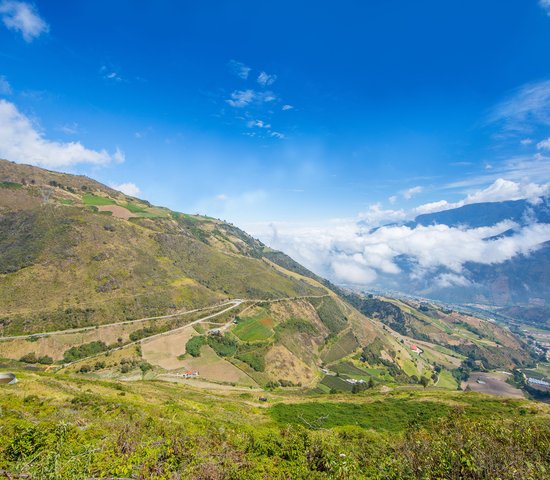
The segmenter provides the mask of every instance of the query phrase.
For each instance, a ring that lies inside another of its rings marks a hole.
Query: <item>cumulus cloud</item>
[[[0,3],[0,15],[5,26],[9,29],[20,33],[26,42],[31,42],[32,40],[49,31],[49,25],[42,19],[33,5],[23,2],[9,0],[5,0]]]
[[[468,229],[451,227],[444,225],[418,226],[414,228],[406,226],[389,226],[371,230],[362,227],[359,222],[350,221],[337,226],[303,229],[278,227],[270,232],[256,233],[271,246],[283,249],[310,268],[319,273],[343,283],[368,284],[376,281],[379,275],[395,275],[403,273],[398,260],[407,256],[414,268],[407,274],[414,278],[431,278],[438,272],[433,281],[437,286],[465,285],[468,281],[464,274],[464,265],[468,262],[483,264],[498,264],[519,255],[527,255],[536,250],[542,243],[550,240],[550,224],[532,224],[521,229],[509,220],[490,227]],[[514,235],[498,237],[500,233],[516,228]]]
[[[271,75],[267,74],[264,70],[259,75],[257,79],[258,83],[263,86],[267,86],[271,85],[276,81],[277,77],[276,75]]]
[[[27,163],[45,167],[66,167],[81,163],[97,165],[103,165],[113,162],[124,162],[124,153],[117,148],[113,154],[109,154],[106,150],[95,150],[86,148],[79,142],[60,142],[47,139],[33,124],[30,119],[20,112],[14,104],[4,100],[0,100],[0,157],[21,163]]]
[[[410,188],[403,192],[403,197],[408,200],[415,196],[423,191],[423,187],[419,186],[415,186],[415,187]]]
[[[550,138],[548,138],[546,139],[541,141],[537,143],[537,149],[542,150],[550,150]]]
[[[358,217],[364,223],[362,224],[374,227],[387,223],[405,220],[407,217],[407,213],[403,210],[383,209],[381,203],[377,203],[370,205],[366,211],[359,213]]]
[[[130,196],[137,196],[140,192],[140,190],[136,184],[129,182],[128,183],[124,183],[116,185],[112,185],[112,188]]]
[[[231,60],[228,62],[228,66],[231,72],[238,77],[244,80],[246,80],[250,74],[251,68],[244,64],[235,60]]]
[[[12,89],[10,84],[6,78],[4,75],[0,76],[0,94],[3,95],[9,95],[12,93]]]
[[[540,196],[547,195],[550,191],[550,184],[522,183],[499,178],[492,184],[486,188],[468,195],[464,202],[466,204],[485,202],[494,202],[512,200],[526,199],[532,201],[536,201]]]

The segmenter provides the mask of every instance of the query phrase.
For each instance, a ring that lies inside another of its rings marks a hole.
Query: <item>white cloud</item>
[[[225,101],[231,106],[238,108],[242,108],[250,104],[254,100],[255,96],[255,92],[249,88],[248,90],[238,91],[238,90],[231,93],[231,98]]]
[[[140,189],[134,183],[128,182],[129,183],[124,183],[117,185],[112,185],[112,188],[130,196],[136,196],[140,193]]]
[[[9,95],[12,93],[12,89],[10,84],[6,78],[4,75],[0,76],[0,94],[3,95]]]
[[[442,201],[437,201],[424,204],[414,208],[414,213],[418,215],[425,214],[447,210],[452,208],[456,208],[463,205],[463,202],[451,203],[445,200],[440,200]]]
[[[394,210],[390,209],[384,210],[379,202],[369,206],[367,210],[364,212],[359,213],[358,217],[363,223],[371,227],[375,227],[387,223],[405,220],[407,217],[407,213],[403,210]]]
[[[235,75],[244,80],[248,78],[251,68],[240,62],[233,60],[228,61],[228,66],[231,72]]]
[[[394,204],[395,204],[398,198],[396,195],[393,195],[388,198],[389,203],[393,205]]]
[[[104,165],[113,161],[118,162],[124,161],[124,154],[117,148],[114,154],[110,154],[105,150],[98,151],[86,148],[79,142],[60,142],[47,139],[42,132],[38,131],[29,118],[20,112],[14,104],[4,100],[0,100],[0,157],[20,163],[27,163],[47,167],[66,167],[81,163],[85,163],[97,165]]]
[[[257,81],[258,83],[263,86],[267,86],[271,85],[276,81],[277,77],[276,75],[270,75],[263,71],[258,75]]]
[[[548,194],[550,190],[550,184],[521,183],[499,178],[492,184],[486,188],[468,195],[464,201],[465,204],[485,202],[494,202],[512,200],[526,199],[532,201],[536,201],[541,196]]]
[[[20,32],[26,42],[30,42],[35,38],[39,37],[43,33],[49,32],[49,25],[41,18],[33,5],[23,2],[9,0],[5,0],[0,3],[0,15],[4,24],[8,29]]]
[[[253,232],[269,245],[283,250],[316,272],[342,282],[368,284],[376,281],[379,275],[396,275],[402,273],[397,260],[405,256],[411,260],[414,267],[410,278],[424,278],[430,281],[437,270],[443,269],[432,282],[439,286],[462,285],[469,281],[464,276],[464,266],[468,261],[486,265],[502,263],[518,255],[527,255],[536,250],[542,243],[550,240],[550,224],[532,224],[518,230],[518,226],[508,221],[489,227],[471,229],[449,227],[445,225],[419,226],[415,228],[404,226],[389,226],[373,230],[364,228],[357,222],[350,221],[335,225],[327,225],[315,228],[277,226],[268,231]],[[486,240],[512,228],[516,229],[513,235]]]
[[[422,192],[423,191],[423,187],[419,186],[415,186],[415,187],[410,188],[403,192],[403,197],[408,200],[410,199],[417,194]]]
[[[534,141],[530,138],[525,138],[519,141],[522,146],[527,146],[532,144],[533,142]]]
[[[550,138],[548,138],[546,139],[541,141],[537,143],[536,147],[540,150],[550,150]]]
[[[250,128],[256,127],[259,128],[270,129],[271,127],[271,125],[261,120],[249,120],[251,121],[247,122],[247,126]]]
[[[216,200],[219,201],[224,202],[228,200],[228,196],[225,194],[220,194],[216,196]]]
[[[294,107],[292,105],[286,104],[282,106],[281,110],[286,111],[294,109]]]
[[[274,131],[270,133],[273,138],[281,139],[284,139],[285,137],[285,135],[283,133],[275,131]]]

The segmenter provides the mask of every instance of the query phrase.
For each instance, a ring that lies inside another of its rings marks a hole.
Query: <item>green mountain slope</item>
[[[63,174],[0,160],[0,316],[1,336],[30,335],[45,332],[52,334],[9,339],[0,343],[0,357],[77,362],[68,369],[110,378],[135,378],[143,361],[151,365],[154,375],[175,374],[188,370],[198,370],[205,381],[257,386],[317,388],[319,392],[347,391],[368,386],[422,383],[455,390],[466,370],[531,365],[533,361],[526,347],[508,332],[489,322],[459,315],[387,299],[367,299],[340,290],[280,252],[274,251],[231,224],[212,218],[175,212],[126,195],[85,177]],[[246,300],[218,318],[181,328],[188,322],[199,320],[201,312],[186,317],[182,312],[214,305],[235,298]],[[207,332],[229,321],[221,335],[213,336]],[[54,333],[89,326],[97,327],[86,331]],[[169,315],[164,319],[139,319]]]

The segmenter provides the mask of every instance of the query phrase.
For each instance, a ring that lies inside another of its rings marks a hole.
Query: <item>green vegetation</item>
[[[83,345],[71,348],[64,352],[64,362],[69,363],[76,361],[83,358],[98,354],[105,351],[109,348],[104,342],[100,341],[95,341]]]
[[[187,353],[192,356],[196,357],[200,356],[200,351],[202,346],[206,344],[206,337],[202,336],[195,336],[187,341],[185,348]]]
[[[20,189],[24,186],[20,183],[7,181],[4,181],[0,182],[0,188],[13,189]]]
[[[352,396],[334,395],[328,403],[314,397],[305,403],[292,403],[292,396],[268,408],[259,408],[251,394],[204,392],[165,382],[111,382],[66,376],[17,371],[18,385],[0,387],[0,408],[2,412],[2,428],[0,432],[0,469],[12,478],[61,479],[93,478],[202,479],[254,480],[269,478],[316,479],[447,479],[480,480],[486,478],[508,480],[545,478],[550,466],[549,407],[524,401],[496,401],[482,395],[417,391],[383,395],[369,391]],[[147,372],[149,366],[139,364],[134,367]]]
[[[224,357],[233,356],[237,352],[238,344],[237,342],[228,336],[215,335],[211,335],[207,337],[207,343],[219,356]]]
[[[82,200],[85,205],[94,206],[112,205],[116,204],[115,200],[110,198],[96,195],[88,193],[82,196]]]
[[[277,325],[276,330],[279,333],[283,332],[300,333],[304,333],[314,335],[318,333],[317,328],[310,322],[304,319],[293,317]]]
[[[237,326],[232,330],[235,335],[244,341],[262,341],[270,338],[274,333],[271,327],[272,320],[269,317],[268,313],[265,310],[252,317],[248,317],[238,320]]]
[[[324,297],[322,298],[315,298],[311,300],[312,305],[314,305],[321,320],[333,335],[341,332],[347,325],[347,317],[345,316],[335,300],[331,297]]]

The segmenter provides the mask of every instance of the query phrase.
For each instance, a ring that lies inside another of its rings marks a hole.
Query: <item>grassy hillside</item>
[[[294,275],[288,275],[275,268],[261,256],[265,246],[231,225],[214,219],[177,213],[122,194],[87,178],[50,172],[42,169],[0,161],[0,321],[5,334],[29,333],[120,321],[162,314],[210,304],[228,297],[265,298],[288,297],[324,293],[324,289]]]
[[[317,388],[318,393],[358,390],[369,386],[423,383],[441,388],[456,389],[470,370],[535,366],[526,346],[496,324],[432,307],[381,298],[364,298],[341,291],[280,252],[275,252],[231,224],[212,218],[175,212],[126,195],[85,177],[62,174],[0,160],[0,324],[2,336],[51,332],[50,336],[20,338],[0,343],[0,357],[41,363],[78,361],[71,369],[107,378],[139,376],[139,365],[151,364],[155,375],[198,369],[203,379],[216,383],[278,388]],[[179,317],[183,312],[237,298],[246,299],[246,303],[223,318],[195,325],[183,332],[178,329],[196,317]],[[234,317],[236,321],[217,338],[207,332]],[[91,326],[96,329],[58,335],[56,331]],[[118,323],[168,315],[172,317],[120,325]],[[162,339],[147,339],[164,332]]]
[[[255,391],[213,391],[205,393],[189,387],[161,382],[117,383],[64,376],[17,371],[19,384],[0,387],[2,426],[0,430],[0,470],[10,478],[63,479],[87,478],[212,479],[252,479],[275,478],[310,479],[494,478],[511,479],[543,478],[549,467],[549,410],[547,406],[526,401],[495,401],[493,397],[472,393],[411,391],[373,392],[352,396],[333,395],[328,402],[324,396],[309,396],[305,401],[291,395],[267,394],[268,401],[260,402]]]

